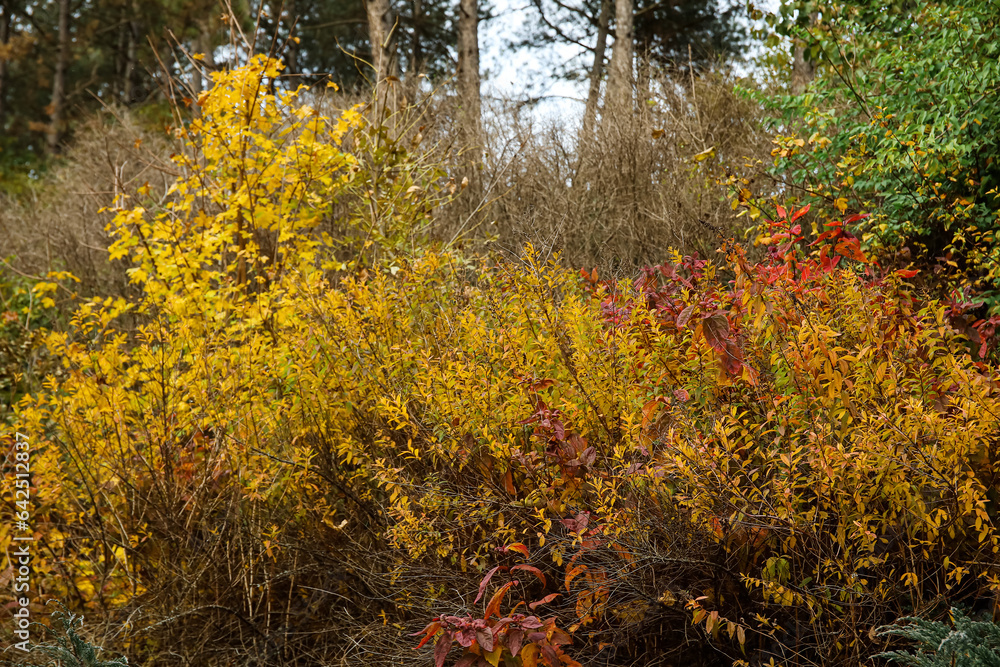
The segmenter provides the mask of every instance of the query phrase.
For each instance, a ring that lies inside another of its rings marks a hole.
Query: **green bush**
[[[774,97],[766,101],[775,116],[774,129],[779,132],[772,175],[783,189],[813,204],[813,212],[828,220],[849,213],[872,213],[857,231],[868,246],[893,251],[944,274],[953,286],[967,284],[980,290],[995,310],[1000,294],[1000,243],[995,235],[1000,213],[1000,48],[1000,4],[994,0],[972,0],[960,3],[928,2],[877,4],[843,1],[821,6],[813,2],[790,2],[784,6],[787,32],[806,45],[806,53],[816,67],[816,77],[803,95]]]

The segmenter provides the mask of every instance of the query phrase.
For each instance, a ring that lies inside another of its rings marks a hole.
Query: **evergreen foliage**
[[[51,659],[44,667],[128,667],[129,661],[124,657],[107,660],[100,658],[101,650],[79,635],[83,625],[83,617],[67,610],[64,605],[61,610],[52,611],[49,626],[35,624],[49,636],[49,641],[33,646],[32,652],[41,654]],[[43,667],[40,665],[32,665],[32,667]]]
[[[894,624],[880,628],[877,632],[881,636],[898,636],[918,643],[915,651],[891,651],[872,656],[912,667],[1000,667],[1000,625],[989,621],[977,621],[967,616],[960,609],[952,608],[950,613],[953,623],[949,624],[942,621],[933,621],[918,617],[906,617]]]

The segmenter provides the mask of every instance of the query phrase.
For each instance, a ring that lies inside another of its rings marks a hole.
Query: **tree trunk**
[[[805,59],[805,47],[800,45],[795,45],[793,49],[793,65],[791,83],[791,92],[796,95],[804,93],[808,85],[812,81],[814,74],[814,69],[812,64]]]
[[[601,83],[603,78],[608,32],[612,5],[610,0],[602,0],[598,23],[597,41],[595,47],[594,58],[590,74],[589,88],[585,111],[581,136],[581,142],[588,140],[592,137],[594,124],[596,120],[596,114],[599,101]]]
[[[58,47],[57,60],[54,73],[52,94],[50,108],[50,124],[47,136],[48,149],[54,153],[58,148],[62,135],[62,130],[65,100],[65,77],[70,55],[69,50],[70,45],[69,32],[69,0],[59,0],[58,29]]]
[[[807,61],[805,57],[805,43],[797,38],[793,47],[793,65],[791,81],[791,90],[793,94],[798,95],[802,94],[814,77],[814,68],[811,62]],[[814,25],[818,21],[819,15],[817,11],[810,14],[809,22],[810,26]]]
[[[394,34],[395,22],[389,0],[366,0],[365,5],[373,60],[372,64],[375,70],[376,84],[380,88],[386,83],[388,78],[397,76],[397,65],[395,61],[395,38]]]
[[[632,111],[633,89],[633,70],[634,48],[633,25],[633,0],[615,0],[615,35],[611,58],[606,106],[611,106],[628,112]]]
[[[210,73],[215,70],[214,49],[212,35],[212,28],[208,18],[206,20],[199,22],[199,32],[192,45],[194,53],[203,54],[204,58],[200,61],[195,61],[192,73],[191,89],[193,94],[194,100],[192,107],[193,112],[196,116],[200,116],[200,107],[196,104],[202,92],[211,87]]]
[[[481,107],[478,26],[478,0],[460,0],[458,27],[458,81],[460,97],[463,113],[464,128],[471,142],[477,142],[480,136]]]
[[[10,40],[10,29],[12,21],[10,10],[5,4],[0,4],[0,45],[0,133],[4,133],[6,120],[6,107],[5,102],[8,65],[6,50]]]
[[[422,72],[424,66],[422,49],[423,29],[423,0],[412,0],[412,47],[407,75],[409,95],[415,100],[419,89],[419,81],[418,77]]]
[[[135,100],[135,71],[137,64],[137,54],[138,44],[141,34],[141,27],[137,17],[139,13],[139,9],[135,2],[132,6],[132,17],[128,24],[126,59],[124,70],[123,100],[126,105],[132,104]]]

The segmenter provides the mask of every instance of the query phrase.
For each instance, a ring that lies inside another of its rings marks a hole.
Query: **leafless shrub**
[[[128,287],[123,265],[109,263],[107,250],[110,240],[105,228],[111,217],[100,209],[125,202],[124,197],[146,182],[151,186],[151,196],[163,196],[173,178],[169,160],[170,146],[166,133],[144,129],[133,115],[123,109],[110,109],[96,116],[77,129],[75,139],[61,161],[28,193],[17,198],[0,194],[0,233],[3,239],[3,257],[14,256],[13,269],[31,276],[42,276],[51,270],[67,269],[81,280],[80,294],[120,294]]]
[[[595,136],[578,138],[566,125],[537,126],[509,109],[495,113],[490,129],[486,182],[494,184],[494,195],[484,215],[495,223],[495,231],[502,246],[516,251],[525,241],[560,250],[571,265],[629,269],[664,260],[668,247],[704,255],[719,247],[719,234],[742,234],[742,227],[729,206],[724,189],[716,183],[726,168],[739,168],[745,156],[766,157],[770,143],[760,124],[757,106],[734,91],[735,76],[724,71],[707,73],[696,79],[677,79],[667,75],[652,80],[641,98],[645,101],[637,111],[624,112],[605,109]]]

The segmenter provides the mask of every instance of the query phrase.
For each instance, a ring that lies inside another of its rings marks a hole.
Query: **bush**
[[[914,617],[907,617],[892,625],[879,628],[879,635],[893,635],[917,642],[916,653],[900,651],[887,652],[873,656],[906,665],[926,667],[972,667],[1000,665],[1000,626],[988,621],[975,621],[964,615],[960,610],[953,608],[950,614],[953,621],[953,627],[943,622]]]
[[[848,665],[886,647],[870,631],[932,600],[971,601],[996,593],[1000,397],[994,367],[968,356],[941,303],[917,299],[908,284],[913,272],[878,269],[839,220],[807,247],[801,227],[806,211],[781,209],[769,228],[766,260],[753,263],[739,245],[726,241],[719,263],[678,253],[629,281],[573,270],[529,246],[517,262],[466,254],[427,242],[432,213],[448,184],[357,109],[333,121],[265,92],[278,65],[261,58],[219,77],[186,135],[192,146],[168,202],[142,201],[116,212],[110,254],[127,260],[137,295],[86,302],[75,312],[72,331],[47,337],[67,374],[21,404],[19,430],[34,436],[35,528],[50,550],[33,564],[41,591],[102,615],[105,624],[133,620],[121,641],[130,654],[157,664],[322,663],[363,659],[371,664],[429,661],[406,635],[426,626],[425,641],[437,636],[439,666],[455,640],[457,660],[622,664],[667,659],[688,665],[759,663]],[[521,607],[545,600],[545,620]]]
[[[40,653],[52,659],[47,665],[58,667],[127,667],[129,663],[125,657],[109,660],[99,659],[100,648],[93,645],[80,636],[79,632],[83,625],[83,618],[68,611],[64,608],[60,611],[54,611],[50,617],[50,626],[40,626],[50,637],[49,641],[32,647],[32,653]]]
[[[926,1],[879,6],[845,1],[822,6],[822,17],[808,28],[793,28],[818,68],[816,79],[802,96],[770,98],[770,108],[779,116],[774,125],[778,136],[773,173],[788,191],[813,204],[814,212],[829,220],[849,212],[872,214],[858,232],[865,242],[888,256],[900,250],[903,263],[911,258],[928,271],[944,272],[952,289],[968,285],[982,292],[992,310],[997,310],[1000,249],[994,234],[1000,213],[1000,128],[997,111],[1000,106],[1000,37],[996,1],[986,0],[957,4]],[[815,3],[795,1],[784,8],[791,15],[819,17]]]

